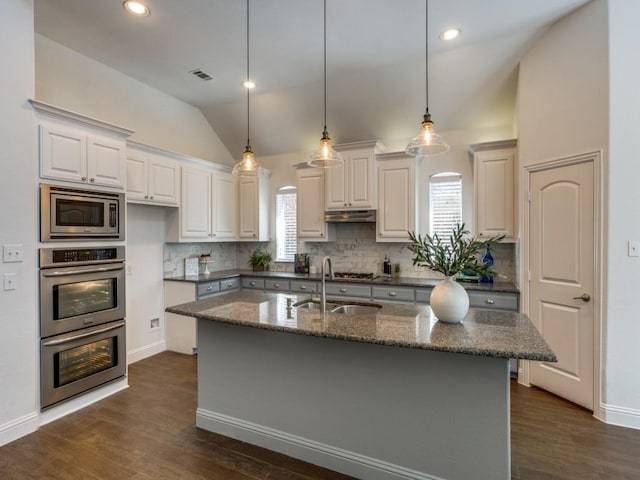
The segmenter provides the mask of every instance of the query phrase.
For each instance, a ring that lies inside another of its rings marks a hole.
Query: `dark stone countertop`
[[[322,312],[316,309],[292,308],[287,310],[287,298],[295,302],[307,299],[305,295],[266,293],[254,291],[240,291],[167,308],[167,312],[241,326],[365,343],[503,358],[512,358],[556,362],[556,356],[527,316],[516,312],[478,309],[470,309],[464,321],[458,324],[448,324],[440,322],[435,318],[429,306],[411,303],[397,303],[375,302],[383,307],[373,313],[359,315]],[[344,299],[327,298],[329,304],[345,303]],[[365,305],[372,302],[351,302]]]
[[[167,277],[163,280],[201,283],[228,278],[241,276],[248,277],[276,278],[302,280],[317,281],[321,281],[321,274],[307,274],[287,272],[269,271],[254,271],[247,269],[232,269],[212,272],[208,275]],[[404,286],[409,287],[433,287],[439,283],[441,279],[416,278],[412,277],[401,277],[397,278],[380,276],[372,280],[350,279],[335,279],[331,282],[336,282],[355,283],[369,285],[375,285],[400,287]],[[496,282],[492,283],[470,282],[459,282],[465,289],[492,292],[519,293],[519,291],[515,284],[511,282]]]

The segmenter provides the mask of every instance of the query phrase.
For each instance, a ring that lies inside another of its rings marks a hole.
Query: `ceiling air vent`
[[[205,72],[200,69],[196,69],[189,72],[189,73],[201,79],[201,80],[208,81],[213,79],[215,78],[211,76]]]

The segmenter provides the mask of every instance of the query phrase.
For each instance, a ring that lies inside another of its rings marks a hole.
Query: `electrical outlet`
[[[640,241],[636,240],[630,240],[628,243],[628,256],[631,257],[640,257]]]
[[[158,318],[152,318],[150,321],[150,329],[152,330],[160,327],[160,319]]]
[[[8,245],[8,244],[3,246],[3,262],[5,263],[22,262],[24,257],[23,246],[22,244],[18,244]]]
[[[16,274],[14,273],[5,273],[3,276],[3,285],[4,291],[8,291],[15,290],[16,288]]]

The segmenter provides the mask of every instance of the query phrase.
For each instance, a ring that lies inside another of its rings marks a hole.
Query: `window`
[[[458,224],[462,222],[462,178],[461,174],[453,172],[447,172],[431,175],[429,182],[430,227],[430,235],[437,234],[442,240],[447,240],[451,234],[452,229]]]
[[[292,186],[285,186],[279,188],[276,194],[276,261],[294,262],[294,255],[297,251],[297,232],[296,189]]]

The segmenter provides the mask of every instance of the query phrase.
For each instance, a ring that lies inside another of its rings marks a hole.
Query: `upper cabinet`
[[[238,239],[244,241],[269,241],[269,189],[270,171],[261,169],[260,173],[254,176],[240,176],[238,179],[238,202],[239,216]]]
[[[238,229],[237,186],[236,177],[229,172],[221,172],[213,172],[211,177],[212,197],[212,237],[217,241],[232,241],[236,238]]]
[[[325,210],[372,209],[377,208],[377,202],[375,168],[375,155],[384,147],[377,141],[368,141],[337,145],[334,148],[341,153],[344,159],[344,164],[340,167],[334,167],[327,169],[325,181]]]
[[[416,230],[417,223],[416,180],[416,159],[403,152],[377,155],[378,202],[377,223],[377,242],[409,242],[408,232]]]
[[[469,151],[474,163],[474,217],[475,233],[480,237],[490,237],[498,235],[505,235],[505,242],[516,241],[516,210],[515,206],[516,182],[516,140],[507,140],[505,141],[492,142],[470,145]]]
[[[129,141],[127,148],[127,202],[157,205],[178,206],[179,197],[180,173],[178,162],[166,152]]]
[[[40,177],[45,178],[85,184],[121,188],[125,188],[126,178],[126,139],[133,131],[55,107],[32,99],[31,103],[38,114]]]
[[[297,236],[308,241],[326,242],[335,238],[335,226],[325,222],[324,214],[325,208],[325,169],[321,168],[302,168],[296,169],[297,183]]]

